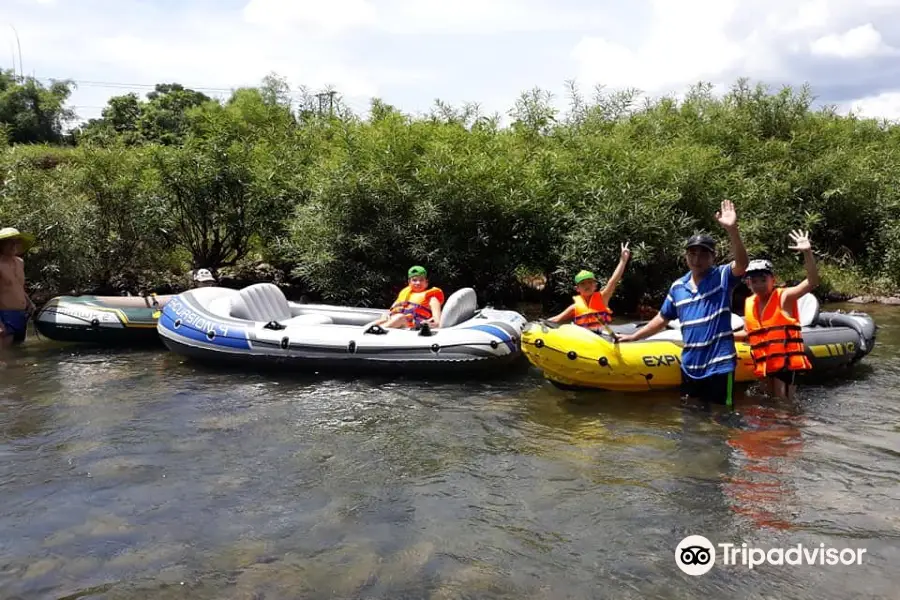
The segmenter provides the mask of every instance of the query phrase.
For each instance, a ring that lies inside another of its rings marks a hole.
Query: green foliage
[[[127,270],[144,270],[153,269],[157,253],[166,248],[164,232],[159,226],[166,214],[166,207],[156,193],[156,174],[152,168],[149,152],[141,150],[127,153],[86,148],[80,154],[75,180],[76,190],[85,196],[86,203],[90,206],[90,235],[87,242],[89,256],[95,257],[99,283],[108,283]]]
[[[313,189],[311,200],[297,207],[286,248],[299,276],[334,301],[385,303],[405,284],[405,271],[411,263],[424,263],[433,275],[433,283],[449,289],[473,285],[484,297],[502,296],[516,286],[516,270],[521,266],[545,268],[553,263],[546,260],[555,214],[538,196],[541,181],[516,154],[516,137],[508,132],[500,135],[487,130],[469,131],[454,123],[414,122],[383,105],[377,105],[378,119],[371,123],[352,120],[341,124],[339,151],[310,168],[308,183]]]
[[[192,142],[180,148],[158,148],[154,154],[154,165],[159,177],[159,200],[166,209],[166,235],[170,243],[186,249],[191,253],[193,267],[214,267],[234,265],[249,252],[251,239],[257,234],[262,235],[280,227],[278,203],[282,195],[265,185],[264,179],[254,177],[252,148],[240,143],[223,144],[214,139],[208,142]]]
[[[98,119],[93,119],[74,133],[80,144],[108,145],[113,144],[135,145],[146,143],[155,143],[165,145],[178,145],[184,142],[190,126],[189,111],[213,100],[204,94],[188,89],[177,83],[156,85],[154,91],[147,93],[147,101],[142,101],[133,93],[111,98]]]
[[[464,286],[474,286],[483,302],[512,303],[528,292],[524,280],[546,280],[543,301],[562,305],[572,293],[572,274],[585,267],[607,278],[618,261],[621,242],[630,241],[634,256],[612,307],[621,312],[640,302],[659,302],[671,281],[685,271],[682,240],[700,230],[719,238],[722,262],[731,259],[727,241],[714,216],[722,199],[735,201],[743,238],[752,257],[769,257],[787,279],[803,278],[801,261],[789,248],[788,232],[797,227],[810,230],[823,274],[822,293],[900,289],[900,127],[815,108],[809,89],[771,91],[740,79],[725,97],[714,97],[708,84],[697,85],[683,100],[644,100],[632,89],[585,99],[572,84],[569,112],[560,114],[549,95],[538,88],[522,94],[509,113],[510,126],[501,128],[499,115],[484,115],[476,104],[453,108],[438,101],[431,114],[414,118],[375,98],[366,119],[348,112],[338,95],[315,97],[271,74],[259,87],[236,89],[227,100],[217,101],[173,83],[161,85],[143,101],[134,94],[111,98],[101,117],[78,131],[79,149],[24,148],[15,144],[16,121],[2,121],[12,147],[0,149],[0,222],[33,231],[41,241],[28,259],[31,280],[51,290],[114,284],[118,273],[134,271],[165,280],[164,271],[233,265],[254,257],[279,265],[330,301],[384,306],[404,284],[410,264],[425,264],[434,283],[449,292]]]
[[[49,293],[78,290],[106,290],[119,281],[137,282],[141,277],[158,271],[160,254],[168,252],[157,228],[162,208],[155,203],[147,158],[144,153],[123,154],[114,151],[83,149],[59,149],[38,146],[10,148],[2,156],[3,187],[0,191],[0,221],[36,235],[38,243],[26,262],[27,274],[35,289]]]
[[[68,81],[54,81],[48,88],[32,77],[19,78],[13,70],[0,71],[0,138],[6,143],[14,144],[33,143],[60,143],[63,138],[63,126],[74,117],[74,111],[63,106],[71,93],[72,84]]]

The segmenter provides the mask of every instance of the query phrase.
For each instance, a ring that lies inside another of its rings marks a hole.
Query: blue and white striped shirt
[[[678,319],[681,324],[681,331],[684,344],[681,359],[683,372],[695,379],[733,371],[737,364],[731,320],[730,303],[732,292],[741,279],[734,275],[730,264],[713,267],[695,289],[689,273],[674,282],[660,310],[662,316],[669,320]]]

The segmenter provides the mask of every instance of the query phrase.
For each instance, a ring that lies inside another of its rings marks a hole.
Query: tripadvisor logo
[[[773,565],[819,565],[826,566],[862,564],[862,556],[867,552],[865,548],[839,548],[826,547],[824,543],[810,547],[799,544],[785,548],[776,548],[764,549],[750,546],[746,543],[737,544],[729,543],[714,544],[704,536],[691,535],[684,538],[675,548],[675,562],[684,573],[693,576],[698,576],[709,572],[716,563],[717,553],[721,556],[721,566],[742,566],[751,570],[755,567],[766,564]]]
[[[682,540],[675,549],[675,557],[676,563],[682,571],[691,576],[698,576],[706,573],[714,566],[716,553],[714,545],[704,536],[696,535],[690,535]]]

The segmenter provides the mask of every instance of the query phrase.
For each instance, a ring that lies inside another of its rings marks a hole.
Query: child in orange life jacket
[[[415,329],[427,324],[431,328],[439,328],[441,318],[441,308],[445,299],[442,290],[436,287],[428,287],[427,273],[424,267],[414,266],[408,270],[408,286],[402,289],[390,310],[390,315],[366,325],[366,329],[374,325],[379,325],[390,328]]]
[[[573,297],[574,303],[562,312],[548,320],[554,323],[558,323],[571,320],[577,325],[584,327],[598,333],[604,329],[612,320],[612,314],[608,307],[609,300],[613,296],[618,283],[623,275],[631,254],[627,242],[621,246],[621,257],[618,265],[604,288],[598,292],[596,278],[592,272],[585,270],[580,271],[575,277],[575,288],[579,295]]]
[[[790,248],[803,253],[807,277],[798,285],[791,287],[775,287],[774,269],[772,263],[767,260],[753,260],[749,264],[744,277],[752,294],[745,302],[745,330],[735,334],[735,340],[748,340],[755,366],[755,374],[763,381],[766,392],[779,398],[792,398],[795,387],[795,377],[797,372],[811,369],[810,361],[805,354],[799,321],[798,299],[813,290],[820,283],[817,269],[807,232],[792,231],[790,236],[794,243]]]

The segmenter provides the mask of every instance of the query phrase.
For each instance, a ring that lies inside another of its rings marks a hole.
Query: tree
[[[46,87],[33,77],[20,78],[16,76],[13,70],[0,71],[0,132],[6,133],[6,141],[11,144],[32,143],[60,143],[63,139],[63,129],[66,123],[74,119],[74,111],[63,106],[71,93],[73,85],[71,81],[53,81],[50,86]]]
[[[139,122],[139,128],[143,138],[147,141],[159,143],[165,145],[174,145],[182,142],[188,129],[188,121],[186,113],[192,108],[214,100],[204,94],[184,87],[176,83],[170,84],[157,84],[154,91],[147,94],[148,100],[142,109],[142,113]]]
[[[154,163],[160,178],[160,193],[170,219],[165,225],[171,244],[180,246],[190,252],[194,267],[218,268],[222,266],[233,266],[248,254],[253,239],[281,226],[280,210],[276,207],[283,195],[277,190],[273,190],[253,172],[254,158],[252,145],[239,141],[229,142],[221,138],[207,141],[192,139],[181,148],[157,148]]]
[[[87,142],[103,145],[119,141],[126,145],[138,145],[144,141],[139,129],[144,104],[134,92],[120,96],[115,96],[109,99],[107,105],[102,111],[100,119],[92,119],[75,133],[78,143]]]
[[[154,91],[148,93],[146,101],[141,101],[135,93],[110,98],[99,119],[92,119],[75,134],[79,143],[91,143],[105,145],[120,143],[127,145],[136,145],[146,143],[156,143],[164,145],[178,145],[182,143],[190,127],[189,112],[196,107],[210,103],[219,104],[204,94],[187,88],[177,83],[155,85]]]

